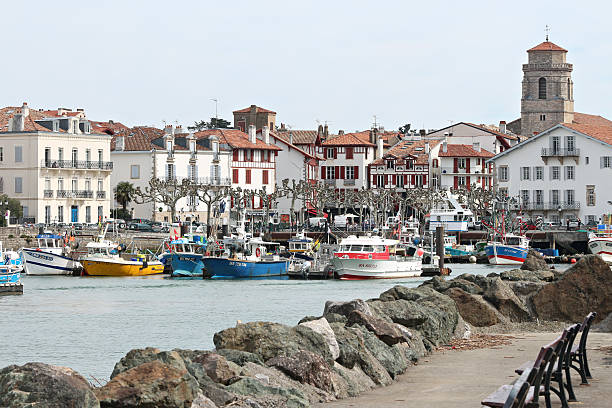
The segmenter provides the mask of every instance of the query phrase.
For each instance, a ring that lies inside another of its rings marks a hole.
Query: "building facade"
[[[467,122],[460,122],[438,130],[428,133],[423,139],[441,141],[446,140],[451,144],[463,144],[471,146],[477,144],[483,149],[496,154],[501,152],[515,145],[519,142],[518,136],[508,131],[504,121],[501,121],[499,127],[480,125]]]
[[[82,109],[74,111],[62,108],[55,110],[33,110],[25,103],[20,107],[9,107],[0,109],[0,193],[19,200],[23,208],[23,219],[39,223],[95,223],[110,215],[110,180],[113,164],[110,160],[110,138],[108,134],[94,132]]]
[[[255,126],[256,130],[262,129],[265,125],[270,130],[275,130],[276,122],[276,112],[259,107],[255,105],[251,105],[250,107],[234,111],[233,113],[234,121],[234,128],[241,130],[243,132],[247,132],[250,126]]]
[[[484,149],[476,141],[473,145],[459,144],[451,144],[445,141],[441,143],[438,153],[439,166],[436,166],[433,170],[433,177],[440,179],[438,184],[441,189],[447,189],[451,188],[458,189],[464,188],[469,190],[473,187],[480,187],[484,189],[489,190],[493,188],[493,164],[485,162],[494,156],[494,154]]]

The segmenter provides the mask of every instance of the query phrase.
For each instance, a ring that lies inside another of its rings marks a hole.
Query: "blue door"
[[[78,206],[72,206],[71,209],[71,222],[76,223],[78,222]]]

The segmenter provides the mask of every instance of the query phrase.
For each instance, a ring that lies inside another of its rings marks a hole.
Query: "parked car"
[[[128,229],[131,230],[135,231],[152,232],[153,230],[151,226],[151,225],[144,223],[131,223],[128,225]]]
[[[308,223],[310,227],[318,228],[322,228],[325,226],[326,222],[327,219],[324,217],[313,217],[308,219]]]
[[[558,227],[558,223],[552,222],[554,221],[544,221],[542,224],[542,229],[545,230],[550,230],[555,229]]]
[[[566,220],[566,225],[568,229],[577,229],[581,226],[581,222],[579,219],[575,218],[571,219]]]

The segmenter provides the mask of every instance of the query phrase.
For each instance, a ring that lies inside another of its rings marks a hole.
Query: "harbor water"
[[[55,276],[42,277],[22,276],[25,291],[22,296],[0,296],[1,328],[0,368],[9,365],[36,361],[72,367],[88,379],[108,380],[115,363],[131,349],[150,346],[168,350],[175,348],[210,349],[214,347],[212,337],[215,332],[235,325],[237,321],[271,321],[293,325],[306,315],[321,316],[326,300],[344,301],[356,298],[369,299],[398,284],[415,287],[430,278],[415,278],[369,281],[350,281],[244,280],[240,281],[174,280],[162,277],[106,278]],[[452,277],[463,273],[486,274],[512,269],[508,266],[451,264]],[[556,265],[557,269],[564,269],[569,265]]]

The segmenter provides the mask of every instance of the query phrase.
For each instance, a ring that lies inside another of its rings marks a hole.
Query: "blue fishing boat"
[[[168,244],[170,253],[169,258],[170,264],[172,268],[172,272],[171,276],[176,278],[197,277],[203,277],[204,264],[202,260],[207,245],[206,240],[203,236],[187,235],[186,236],[173,240]]]
[[[494,241],[489,243],[484,249],[490,264],[498,265],[517,264],[521,264],[525,261],[529,248],[529,239],[524,236],[520,236],[512,234],[507,234],[500,239],[500,241]]]
[[[19,257],[15,251],[4,251],[2,247],[2,243],[0,241],[0,285],[16,285],[20,283],[20,277],[23,266]]]

